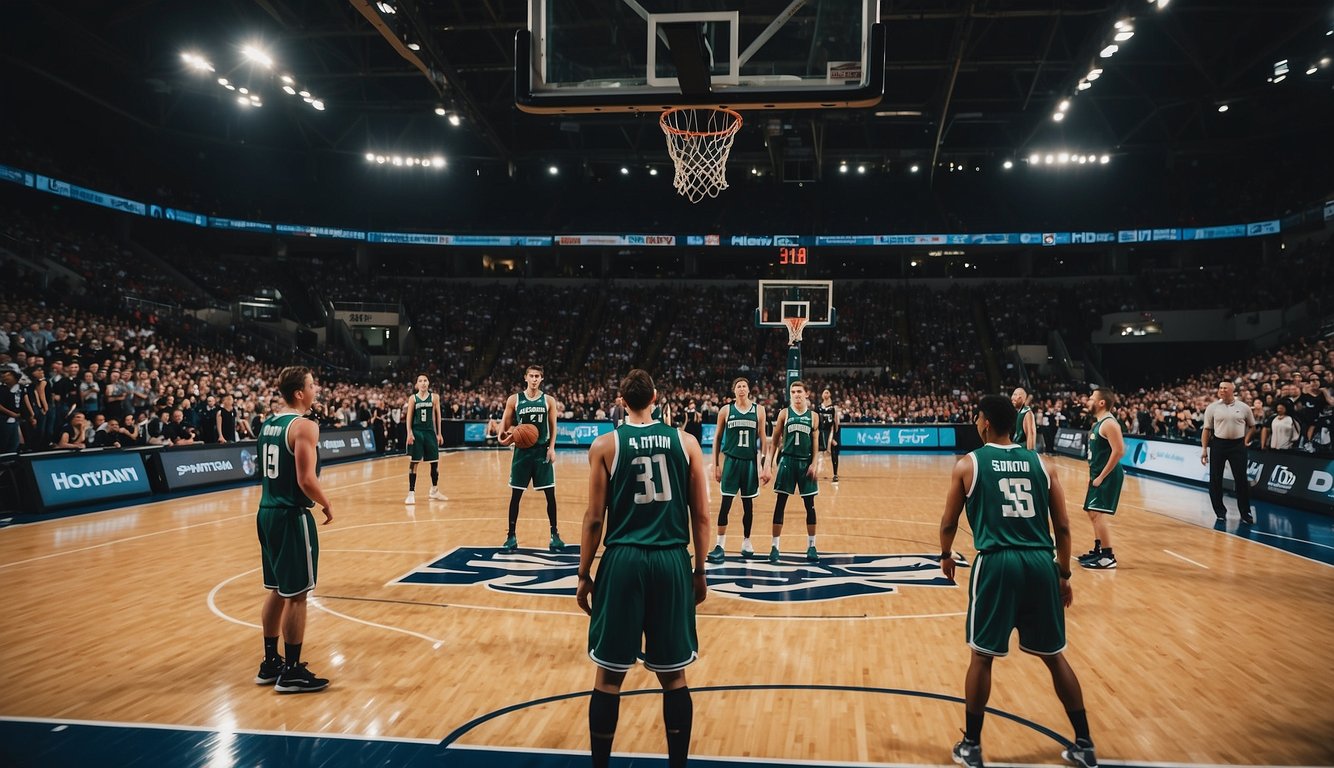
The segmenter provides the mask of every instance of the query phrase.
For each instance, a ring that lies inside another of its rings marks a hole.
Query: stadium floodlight
[[[910,263],[911,268],[912,267],[916,267],[918,266],[918,262],[916,260],[912,260]]]
[[[235,86],[229,83],[224,86],[225,88],[229,90],[233,91],[237,90]]]
[[[294,85],[294,80],[292,76],[287,74],[281,75],[281,81],[285,84],[290,85]]]
[[[839,173],[848,173],[848,167],[846,161],[839,166]]]
[[[1013,168],[1013,162],[1008,159],[1003,162],[1003,168],[1007,170]]]
[[[1110,58],[1119,50],[1119,46],[1114,43],[1108,45],[1103,49],[1099,53],[1100,58]]]
[[[271,56],[261,49],[253,45],[245,45],[242,49],[242,54],[247,60],[258,64],[266,68],[271,68],[274,62]]]
[[[226,78],[218,78],[217,81],[219,85],[226,86],[229,84],[229,80]]]
[[[432,167],[433,161],[429,158],[423,158],[420,164],[424,167]]]
[[[1170,0],[1157,0],[1157,10],[1160,11],[1164,10],[1169,4]]]
[[[1041,158],[1040,154],[1036,153],[1031,153],[1028,159],[1028,163],[1031,165],[1037,165],[1041,162]]]
[[[1077,86],[1077,91],[1083,91],[1088,89],[1092,87],[1092,84],[1086,80],[1081,80]]]
[[[1129,17],[1124,19],[1121,19],[1115,22],[1114,27],[1115,29],[1120,30],[1133,29],[1133,21]]]
[[[414,42],[410,42],[406,44],[408,49],[414,51],[420,51],[421,47],[418,43]]]
[[[1316,73],[1318,68],[1316,65],[1312,65],[1306,70],[1305,74],[1309,76]]]
[[[1105,165],[1110,162],[1110,156],[1104,153],[1100,158],[1099,163]]]
[[[444,167],[446,163],[445,158],[437,155],[432,157],[431,161],[434,167],[438,169]]]
[[[559,168],[555,165],[551,165],[548,169],[548,173],[554,176],[559,174]]]
[[[1069,99],[1063,99],[1058,106],[1058,111],[1062,112],[1066,112],[1070,105]]]
[[[292,87],[291,85],[283,85],[283,91],[290,95],[295,95],[296,91]]]
[[[325,105],[323,101],[318,99],[311,102],[311,106],[318,111],[324,111]]]
[[[459,127],[462,121],[461,116],[457,113],[451,113],[448,118],[450,125],[454,127]]]
[[[1114,37],[1114,41],[1117,43],[1122,43],[1131,39],[1135,34],[1134,30],[1129,29],[1118,32]]]
[[[1085,79],[1090,82],[1097,80],[1103,73],[1103,68],[1093,68],[1088,74]]]
[[[306,90],[299,90],[299,95],[307,99],[311,98],[311,93]]]
[[[1070,159],[1070,154],[1067,152],[1060,152],[1057,157],[1058,163],[1063,164],[1067,164]]]
[[[1286,79],[1287,75],[1285,74],[1273,78],[1272,81],[1275,85],[1279,83]]]
[[[858,174],[863,174],[867,171],[865,165],[859,165],[857,169]]]
[[[443,105],[438,105],[434,110],[435,114],[439,116],[445,116],[447,112]]]
[[[396,14],[396,8],[388,2],[377,2],[376,6],[382,13],[390,15]]]
[[[1088,163],[1088,156],[1080,154],[1077,158],[1077,162],[1082,165]]]
[[[365,155],[365,160],[368,162],[374,162],[376,157],[375,153],[367,152]]]
[[[382,155],[376,155],[375,160],[377,164],[384,164],[388,158]]]
[[[1060,122],[1064,120],[1066,116],[1064,112],[1057,111],[1052,115],[1052,119],[1056,122]]]
[[[658,175],[658,169],[655,167],[651,167],[649,170],[649,175],[654,176]]]
[[[246,97],[242,96],[238,96],[237,100],[240,105],[244,107],[250,107],[252,102]]]
[[[404,162],[402,156],[393,156],[391,159],[392,164],[395,166],[402,166]]]
[[[1050,153],[1045,156],[1045,164],[1049,165],[1053,164],[1054,160],[1054,156]]]
[[[248,95],[250,93],[249,92],[248,88],[244,87],[240,87],[239,89],[239,93]]]
[[[1329,66],[1331,60],[1329,57],[1325,57],[1320,60],[1319,64],[1322,68]]]
[[[212,64],[197,53],[188,51],[181,53],[181,58],[189,67],[198,71],[214,72],[214,68]]]
[[[1229,109],[1229,104],[1221,104],[1218,108],[1218,113],[1226,113]]]
[[[920,166],[914,163],[910,168],[910,173],[918,173],[920,170]]]

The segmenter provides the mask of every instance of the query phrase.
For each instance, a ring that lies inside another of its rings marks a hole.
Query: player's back
[[[683,546],[689,539],[688,481],[690,464],[681,433],[669,425],[654,421],[647,424],[626,423],[613,433],[616,449],[611,471],[608,504],[606,543],[608,547],[625,544],[649,547]]]
[[[257,444],[263,470],[261,478],[261,507],[296,507],[309,508],[313,503],[301,489],[297,479],[295,456],[288,440],[288,431],[300,415],[292,413],[270,416],[261,426]]]
[[[969,454],[974,466],[972,481],[967,493],[966,508],[967,518],[972,529],[975,547],[980,552],[1013,548],[1054,549],[1049,522],[1049,502],[1050,480],[1036,453],[1013,443],[1003,446],[988,443]]]

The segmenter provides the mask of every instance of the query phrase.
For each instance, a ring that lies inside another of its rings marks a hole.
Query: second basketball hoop
[[[674,188],[694,204],[707,197],[716,197],[720,191],[727,188],[726,165],[733,141],[743,122],[741,115],[734,110],[723,108],[696,108],[684,107],[665,110],[660,117],[660,125],[665,135],[668,151],[675,167]]]

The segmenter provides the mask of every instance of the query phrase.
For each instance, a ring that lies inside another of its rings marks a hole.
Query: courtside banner
[[[166,449],[157,453],[149,459],[150,466],[155,470],[154,477],[160,479],[165,491],[173,491],[198,488],[233,482],[258,480],[257,467],[257,445],[253,440],[245,442],[217,445],[184,446]]]
[[[1088,433],[1084,430],[1078,430],[1066,428],[1058,428],[1052,448],[1053,453],[1082,459],[1086,457],[1086,449]]]
[[[843,450],[868,449],[899,450],[930,449],[953,449],[955,445],[955,428],[951,426],[922,426],[842,425],[840,432],[841,446]]]
[[[1254,497],[1268,501],[1306,508],[1327,514],[1334,514],[1334,461],[1297,452],[1248,450],[1247,479]],[[1207,488],[1210,469],[1200,461],[1202,450],[1199,445],[1126,437],[1126,453],[1120,462],[1127,470],[1163,476]],[[1224,468],[1224,489],[1234,490],[1234,482],[1229,468]]]
[[[23,463],[29,467],[41,507],[48,509],[149,495],[151,491],[142,453],[137,451],[93,450],[84,452],[38,455],[23,459]]]
[[[610,421],[563,421],[557,420],[556,446],[578,446],[585,447],[591,445],[598,436],[611,432],[614,428]]]
[[[319,458],[321,462],[337,461],[360,457],[375,453],[376,449],[373,430],[356,427],[321,429],[318,444]]]

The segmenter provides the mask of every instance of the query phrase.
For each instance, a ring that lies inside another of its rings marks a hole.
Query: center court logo
[[[901,586],[954,586],[942,576],[936,557],[928,555],[867,554],[863,555],[823,555],[820,563],[809,563],[794,557],[773,566],[763,559],[732,561],[709,569],[707,578],[710,590],[743,599],[771,603],[814,602],[865,595],[893,593]],[[569,547],[562,553],[523,549],[512,551],[491,547],[460,547],[395,581],[400,584],[456,586],[482,586],[504,593],[574,597],[577,587],[578,547]],[[959,566],[968,567],[967,561],[958,560]]]

